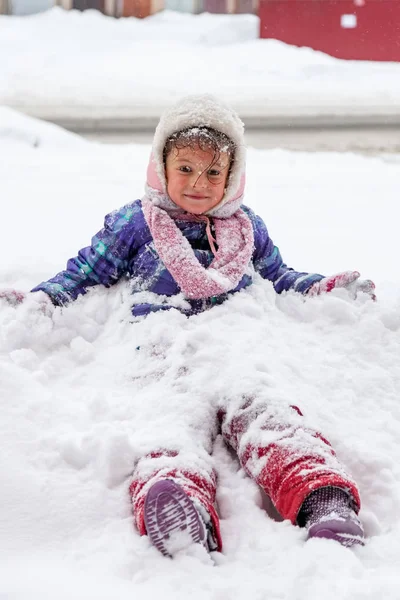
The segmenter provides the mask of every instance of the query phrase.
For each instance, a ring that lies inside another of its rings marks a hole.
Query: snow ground
[[[249,149],[247,203],[264,217],[287,262],[298,268],[328,273],[356,268],[377,282],[378,303],[363,298],[353,301],[341,292],[306,301],[294,294],[277,296],[268,282],[258,281],[250,290],[201,315],[188,319],[179,313],[155,314],[140,323],[129,324],[129,297],[124,283],[109,290],[97,289],[51,317],[38,312],[33,299],[17,309],[0,304],[0,486],[3,506],[0,515],[0,599],[12,600],[142,598],[229,600],[377,599],[399,599],[400,505],[400,277],[398,267],[400,157],[367,158],[349,154],[311,154]],[[369,540],[365,547],[351,551],[324,539],[305,542],[303,530],[269,518],[259,490],[243,473],[219,439],[213,452],[219,476],[218,498],[225,550],[213,563],[199,549],[170,561],[159,555],[133,528],[128,492],[132,463],[154,436],[180,436],[178,425],[169,422],[163,403],[175,401],[178,391],[185,396],[181,417],[205,409],[215,393],[235,394],[238,387],[247,386],[249,393],[261,384],[269,389],[272,399],[301,406],[311,424],[321,428],[359,484],[363,503],[361,515]],[[0,240],[0,286],[27,289],[56,272],[101,227],[104,214],[142,195],[149,146],[102,146],[4,108],[0,110],[0,191],[3,225]]]
[[[308,48],[297,48],[278,41],[258,39],[259,21],[255,15],[195,15],[165,11],[144,20],[132,18],[116,20],[94,11],[65,11],[55,8],[47,12],[27,17],[0,17],[0,56],[7,58],[0,61],[0,103],[33,111],[37,114],[68,115],[113,115],[118,107],[117,116],[158,115],[165,104],[175,101],[178,96],[211,90],[231,103],[243,114],[250,116],[274,113],[285,114],[310,114],[346,112],[353,114],[397,114],[400,97],[400,64],[342,61]]]

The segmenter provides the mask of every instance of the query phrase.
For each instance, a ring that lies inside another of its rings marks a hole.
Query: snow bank
[[[342,292],[307,301],[293,294],[277,296],[268,282],[259,281],[221,306],[189,319],[174,311],[151,315],[141,323],[129,324],[129,294],[124,282],[109,290],[99,288],[50,317],[36,311],[33,299],[16,309],[0,305],[0,384],[1,420],[0,487],[3,501],[0,516],[0,596],[18,600],[54,598],[141,598],[237,600],[258,599],[375,599],[378,594],[394,600],[398,598],[400,537],[400,413],[400,280],[397,264],[397,232],[400,165],[396,156],[389,162],[348,155],[250,151],[247,202],[264,217],[285,258],[296,267],[331,272],[352,267],[377,280],[379,303],[363,298],[353,302]],[[365,547],[351,551],[327,540],[306,542],[303,530],[268,517],[266,499],[240,469],[236,461],[218,439],[214,453],[219,476],[218,498],[225,552],[215,556],[216,566],[198,548],[171,561],[161,556],[133,528],[128,492],[132,464],[152,438],[180,437],[179,425],[170,418],[168,407],[179,399],[182,420],[207,409],[211,400],[220,393],[233,394],[246,382],[250,393],[262,384],[274,400],[300,405],[310,422],[323,430],[360,486],[363,505],[361,516],[370,539]],[[63,267],[66,260],[101,226],[103,214],[141,195],[149,149],[141,146],[102,146],[88,142],[63,146],[58,138],[38,146],[2,141],[8,160],[0,162],[0,190],[3,226],[0,241],[0,287],[14,286],[26,289]],[[48,127],[29,121],[40,137]],[[0,130],[8,116],[5,112],[0,113]]]
[[[296,48],[275,40],[258,40],[259,19],[251,15],[193,15],[166,11],[144,20],[132,18],[115,20],[94,11],[64,11],[56,9],[30,17],[0,17],[0,55],[8,57],[0,64],[0,103],[31,110],[36,113],[71,116],[71,111],[88,115],[110,114],[110,109],[118,110],[117,115],[158,115],[165,105],[188,93],[212,92],[224,98],[245,114],[294,113],[334,113],[345,109],[354,113],[381,113],[396,112],[400,97],[400,65],[393,63],[373,63],[339,60],[307,48]]]
[[[4,106],[0,106],[0,144],[19,143],[35,148],[47,146],[67,148],[85,145],[87,143],[85,139],[50,123],[46,123],[22,114],[10,108]]]

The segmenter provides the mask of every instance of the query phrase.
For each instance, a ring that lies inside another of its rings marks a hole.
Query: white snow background
[[[179,96],[191,93],[203,93],[210,90],[248,115],[258,115],[273,110],[290,114],[326,112],[333,114],[342,109],[361,114],[396,112],[400,101],[400,64],[340,60],[308,48],[297,48],[275,40],[259,39],[259,19],[254,15],[195,15],[164,11],[146,19],[112,19],[94,11],[65,11],[55,8],[49,11],[28,17],[0,16],[0,103],[33,111],[37,117],[60,111],[70,116],[76,109],[79,115],[86,108],[86,114],[112,114],[117,106],[119,116],[134,114],[159,114],[159,108],[171,103]]]
[[[296,294],[276,295],[270,283],[260,280],[219,307],[189,319],[174,310],[152,315],[139,323],[129,323],[129,292],[124,282],[108,290],[100,287],[49,317],[41,313],[33,297],[16,309],[0,303],[0,598],[9,600],[126,599],[272,600],[400,598],[400,512],[400,285],[398,240],[400,168],[398,156],[369,158],[346,154],[249,150],[246,201],[266,222],[287,263],[294,267],[327,274],[354,268],[377,282],[377,303],[364,296],[354,301],[343,291],[308,300]],[[321,429],[337,449],[338,455],[359,484],[363,504],[361,515],[368,538],[366,547],[349,550],[330,540],[305,541],[304,530],[268,517],[260,490],[245,475],[219,438],[213,454],[219,476],[218,495],[224,550],[212,560],[198,549],[169,560],[160,555],[133,527],[128,490],[133,463],[151,440],[180,438],[179,424],[194,410],[207,412],[208,403],[217,393],[235,394],[238,388],[253,391],[260,385],[267,387],[272,398],[302,407],[307,422]],[[26,290],[65,267],[65,263],[101,227],[104,214],[142,196],[149,146],[93,144],[58,128],[0,108],[0,195],[1,201],[0,286]],[[176,420],[169,414],[179,392],[181,417]]]

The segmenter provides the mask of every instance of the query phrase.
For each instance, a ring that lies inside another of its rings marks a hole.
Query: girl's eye
[[[183,166],[185,165],[179,167],[179,169],[180,171],[185,173],[189,173],[191,172],[191,168],[188,166]]]
[[[221,174],[219,170],[213,169],[212,169],[208,171],[208,175],[211,176],[219,176]]]

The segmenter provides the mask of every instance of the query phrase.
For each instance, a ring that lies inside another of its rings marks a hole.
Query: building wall
[[[24,15],[37,13],[51,8],[54,4],[54,0],[9,0],[10,9],[10,13],[16,15]]]
[[[82,10],[95,9],[104,12],[105,6],[105,1],[103,0],[73,0],[73,8],[75,9]]]
[[[0,14],[9,14],[9,10],[10,8],[8,0],[0,0]]]
[[[120,16],[122,14],[123,4],[123,0],[105,0],[105,13],[108,15],[116,17]]]
[[[400,20],[400,0],[260,0],[260,33],[262,38],[272,38],[297,46],[307,46],[338,58],[356,60],[393,61],[400,62],[399,24]]]
[[[214,13],[226,14],[251,13],[256,13],[259,5],[259,0],[202,0],[202,10],[207,12]]]
[[[113,17],[126,16],[146,17],[165,8],[172,10],[197,14],[202,12],[221,13],[231,13],[256,12],[260,0],[0,0],[0,13],[21,15],[30,14],[46,10],[57,5],[67,10],[75,8],[80,10],[97,9]]]
[[[202,0],[165,0],[165,8],[171,10],[182,12],[195,13],[199,13],[202,9]]]
[[[55,4],[65,9],[65,10],[69,10],[72,9],[73,5],[73,0],[55,0]]]
[[[124,0],[123,5],[123,11],[122,15],[126,17],[132,16],[137,17],[144,18],[159,11],[164,9],[164,0]]]

